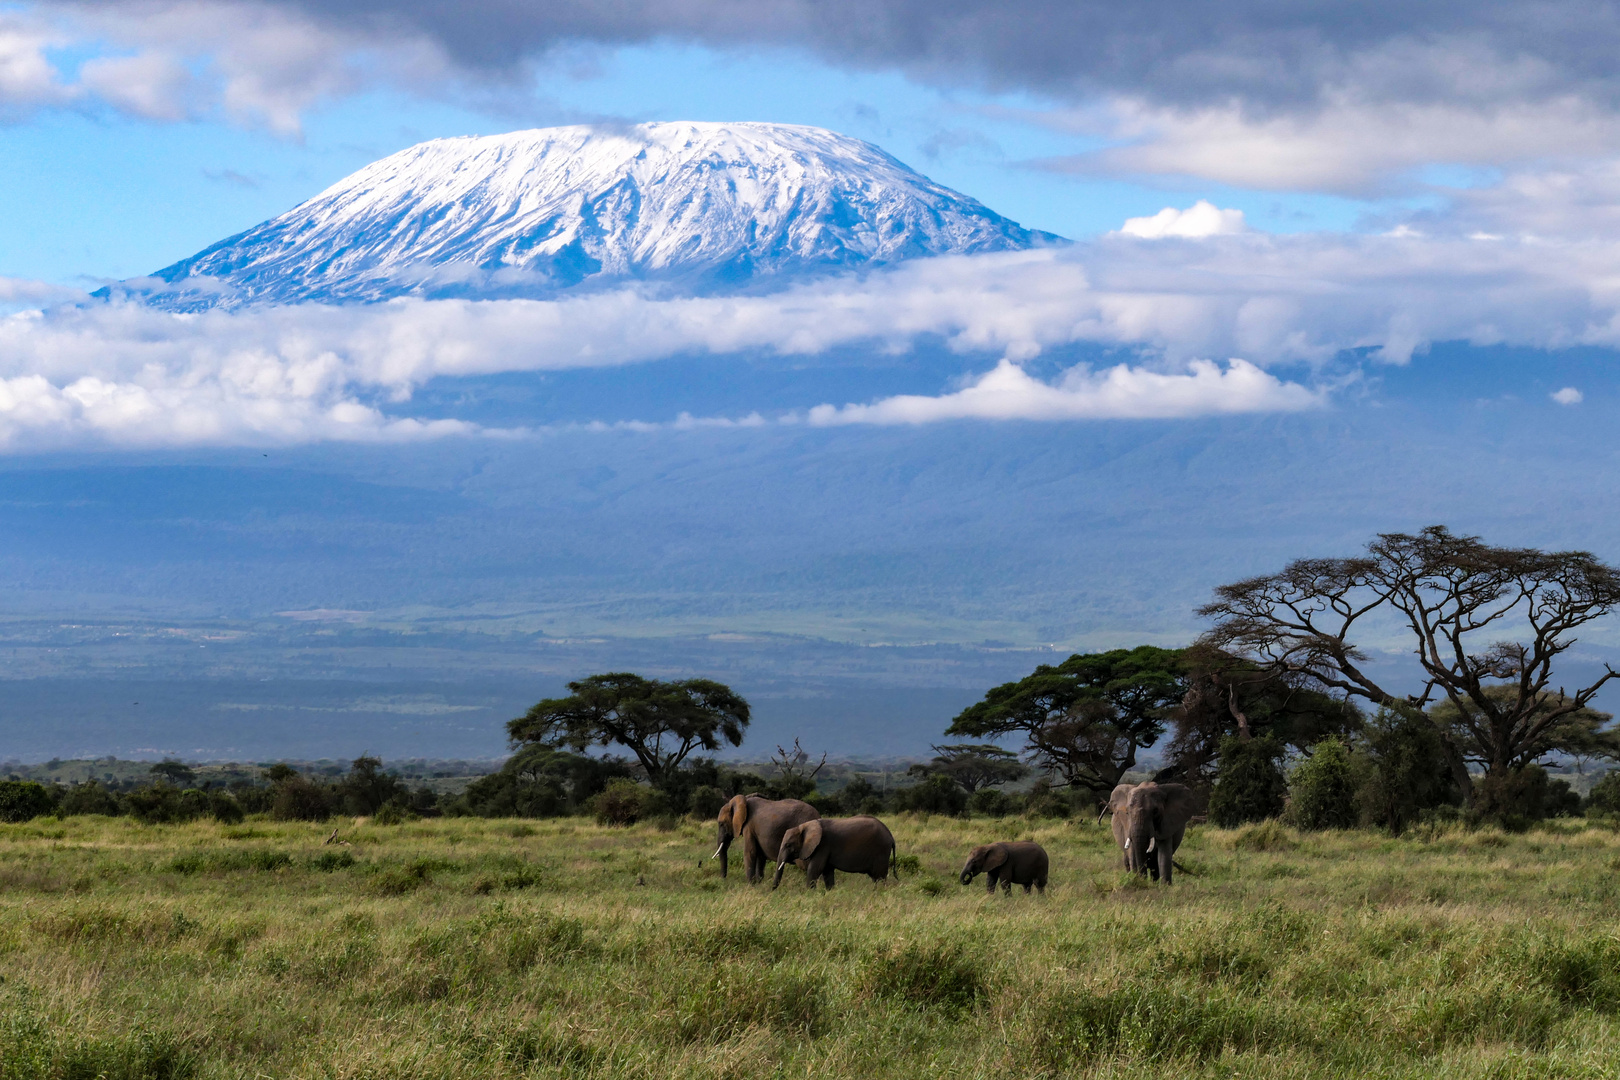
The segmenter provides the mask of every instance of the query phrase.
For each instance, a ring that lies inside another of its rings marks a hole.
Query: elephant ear
[[[1129,796],[1136,785],[1120,784],[1115,787],[1111,793],[1108,805],[1108,813],[1119,813],[1125,809],[1129,801]]]
[[[986,871],[996,869],[1005,864],[1009,856],[1008,847],[1004,844],[999,843],[990,845],[988,853],[983,866]]]
[[[727,823],[733,834],[740,834],[748,818],[748,806],[746,798],[739,794],[731,799],[722,809],[720,816],[720,820]]]
[[[800,852],[800,858],[807,859],[811,856],[822,841],[823,829],[821,821],[817,819],[806,822],[796,828],[803,840],[803,845]]]
[[[1161,785],[1161,790],[1165,791],[1164,808],[1166,816],[1173,821],[1183,822],[1192,815],[1195,806],[1193,792],[1184,785],[1176,784]]]

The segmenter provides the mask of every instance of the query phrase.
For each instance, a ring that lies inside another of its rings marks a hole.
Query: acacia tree
[[[1329,736],[1347,737],[1361,727],[1362,717],[1352,703],[1342,697],[1333,697],[1298,676],[1266,669],[1247,659],[1233,656],[1200,642],[1183,651],[1182,662],[1187,689],[1179,707],[1170,712],[1175,732],[1164,753],[1170,768],[1164,772],[1196,787],[1212,783],[1222,741],[1232,737],[1245,744],[1256,738],[1273,740],[1278,747],[1307,754],[1318,741]]]
[[[1553,728],[1580,711],[1617,672],[1606,664],[1604,674],[1572,692],[1552,687],[1554,662],[1576,642],[1575,631],[1620,604],[1620,575],[1588,552],[1496,547],[1434,525],[1416,534],[1380,534],[1360,557],[1297,560],[1278,573],[1220,587],[1199,614],[1216,620],[1204,642],[1280,674],[1306,679],[1327,690],[1417,716],[1438,700],[1449,703],[1475,745],[1488,777],[1499,777],[1523,766],[1526,753]],[[1383,615],[1393,615],[1409,634],[1425,680],[1417,691],[1397,695],[1364,668],[1369,659],[1353,637]],[[1460,789],[1471,792],[1464,750],[1446,721],[1437,725]],[[1520,629],[1522,641],[1489,640],[1512,629]]]
[[[695,750],[717,751],[723,742],[738,746],[751,719],[748,703],[728,687],[712,680],[659,681],[628,673],[607,673],[568,683],[571,697],[541,700],[523,716],[507,723],[513,746],[537,744],[582,752],[593,746],[619,745],[633,753],[650,782],[661,786],[667,783],[681,764]]]
[[[1180,701],[1185,690],[1178,651],[1142,646],[1135,649],[1072,656],[1060,665],[1042,665],[1026,678],[994,688],[983,699],[957,716],[945,734],[983,739],[1021,735],[1026,741],[1025,754],[1037,767],[1061,775],[1066,785],[1083,788],[1098,797],[1107,794],[1136,763],[1138,750],[1153,745],[1163,734],[1167,711]]]
[[[908,773],[921,776],[940,775],[946,776],[971,794],[982,788],[992,787],[1019,780],[1029,774],[1029,768],[1019,761],[1016,753],[991,744],[958,743],[932,746],[936,756],[928,763],[909,766]]]

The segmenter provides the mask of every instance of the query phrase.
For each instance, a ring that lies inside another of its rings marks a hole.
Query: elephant
[[[1148,782],[1135,786],[1126,796],[1124,850],[1128,869],[1137,873],[1150,873],[1168,885],[1172,883],[1173,856],[1182,841],[1185,829],[1194,809],[1193,793],[1182,784]],[[1120,818],[1116,813],[1116,836]]]
[[[971,851],[960,875],[961,884],[968,885],[981,871],[987,874],[989,894],[994,894],[999,881],[1005,893],[1010,895],[1012,884],[1022,885],[1026,894],[1035,886],[1043,896],[1047,882],[1049,861],[1046,851],[1038,844],[1031,842],[998,842],[978,846]]]
[[[1130,794],[1137,785],[1121,783],[1114,788],[1107,804],[1098,814],[1099,823],[1103,813],[1111,814],[1111,826],[1116,845],[1122,852],[1123,867],[1127,870],[1131,869],[1129,853],[1126,847],[1126,808]]]
[[[763,880],[770,861],[780,847],[784,833],[793,827],[820,818],[819,810],[807,803],[795,799],[769,800],[756,793],[734,796],[721,809],[717,818],[718,846],[712,858],[720,859],[723,878],[728,876],[728,853],[733,839],[741,837],[746,877],[749,885]]]
[[[866,873],[874,882],[885,880],[893,869],[897,878],[895,842],[888,828],[876,818],[864,816],[850,818],[812,820],[789,829],[783,836],[777,858],[778,863],[772,888],[778,888],[787,862],[793,862],[806,870],[806,885],[813,889],[817,878],[821,878],[827,890],[833,888],[836,869],[851,873]]]

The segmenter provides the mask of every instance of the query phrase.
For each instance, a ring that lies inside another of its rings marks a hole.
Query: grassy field
[[[1084,823],[895,818],[900,853],[917,860],[897,885],[843,877],[834,892],[807,892],[793,869],[778,892],[719,878],[707,823],[608,829],[583,821],[435,820],[393,827],[340,823],[347,846],[323,844],[333,825],[280,824],[141,826],[126,819],[74,818],[0,827],[0,1077],[701,1077],[1278,1076],[1613,1077],[1620,1068],[1620,837],[1605,827],[1558,823],[1523,835],[1433,830],[1394,840],[1365,832],[1301,836],[1270,824],[1236,832],[1194,828],[1181,857],[1192,872],[1166,890],[1117,873],[1106,828]],[[1053,884],[1044,899],[960,887],[954,875],[968,846],[990,838],[1036,838],[1051,851]]]

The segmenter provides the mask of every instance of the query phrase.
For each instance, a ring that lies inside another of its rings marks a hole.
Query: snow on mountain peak
[[[686,282],[699,287],[733,287],[785,275],[886,263],[919,256],[1019,249],[1060,239],[1027,229],[911,170],[873,145],[822,129],[774,124],[677,122],[608,127],[572,126],[428,141],[372,163],[293,209],[156,273],[169,286],[144,290],[154,304],[180,309],[267,303],[376,301],[398,296],[542,296],[583,284],[631,279]]]

